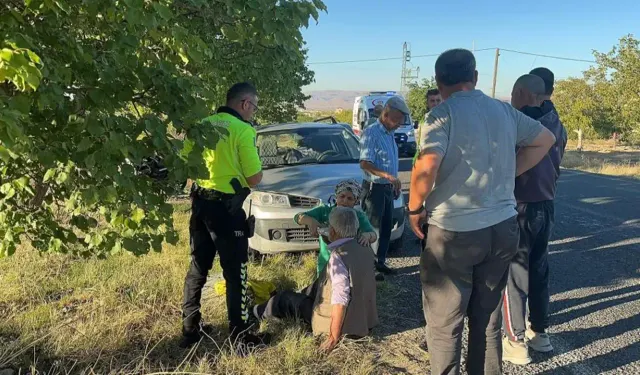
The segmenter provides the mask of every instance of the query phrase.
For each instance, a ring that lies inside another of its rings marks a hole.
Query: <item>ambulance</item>
[[[402,96],[394,91],[372,91],[368,95],[356,97],[354,103],[352,125],[353,132],[359,137],[370,119],[374,117],[374,107],[379,104],[383,106],[390,97],[395,96]],[[416,142],[414,125],[410,115],[407,115],[402,125],[395,132],[395,139],[399,150],[399,154],[403,156],[414,156],[416,149]]]

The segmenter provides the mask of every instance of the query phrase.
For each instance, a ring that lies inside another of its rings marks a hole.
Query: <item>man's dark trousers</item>
[[[273,317],[281,319],[289,318],[298,319],[302,319],[305,323],[310,325],[313,314],[313,306],[319,287],[319,279],[316,279],[313,284],[298,292],[287,290],[280,292],[273,296],[266,302],[258,306],[257,310],[260,315],[260,319],[264,319]]]
[[[502,367],[501,312],[502,293],[506,284],[508,267],[517,250],[519,228],[515,216],[488,228],[467,232],[451,232],[430,224],[428,231],[428,237],[420,259],[420,275],[423,292],[423,305],[427,328],[427,341],[430,354],[431,374],[436,375],[460,375],[462,336],[465,314],[468,318],[469,330],[468,357],[466,363],[467,371],[470,375],[483,374],[488,375],[501,374]]]
[[[520,229],[520,238],[518,248],[518,252],[511,265],[506,289],[504,295],[503,313],[504,317],[504,330],[511,341],[523,340],[526,328],[525,321],[527,302],[529,309],[529,319],[533,332],[544,333],[549,324],[548,319],[550,295],[548,286],[549,281],[548,246],[554,223],[554,205],[553,200],[533,203],[518,203],[518,222]]]
[[[378,264],[383,265],[386,263],[386,257],[390,244],[391,232],[393,228],[394,188],[392,184],[381,184],[364,181],[363,184],[364,195],[362,199],[362,208],[374,228],[378,233],[378,240],[371,245],[377,257]]]
[[[233,335],[237,335],[248,328],[247,274],[248,248],[248,240],[246,230],[246,213],[241,209],[231,212],[230,199],[210,200],[193,197],[190,227],[191,262],[185,281],[183,308],[183,332],[185,336],[196,335],[199,329],[201,319],[200,304],[202,290],[206,282],[208,273],[212,267],[215,255],[219,255],[224,278],[226,282],[226,293],[227,307],[230,331]]]

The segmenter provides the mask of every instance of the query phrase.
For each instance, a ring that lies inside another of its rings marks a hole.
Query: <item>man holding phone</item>
[[[395,96],[388,99],[380,116],[375,123],[365,128],[360,139],[360,165],[364,173],[362,207],[378,236],[378,242],[371,245],[377,257],[376,267],[377,271],[386,274],[396,273],[386,265],[386,255],[389,248],[391,234],[393,223],[393,202],[401,195],[401,182],[398,178],[399,161],[398,156],[398,149],[394,136],[394,131],[398,129],[410,112],[409,108],[401,97]]]

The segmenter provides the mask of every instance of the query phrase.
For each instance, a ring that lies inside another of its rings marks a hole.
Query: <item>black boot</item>
[[[270,343],[272,338],[269,333],[258,333],[254,334],[246,332],[244,332],[238,335],[231,335],[231,341],[232,347],[236,354],[243,357],[248,355],[254,351],[260,348],[266,347]]]
[[[201,335],[199,331],[194,332],[186,334],[184,333],[179,343],[179,347],[183,349],[187,349],[191,347],[195,344],[199,342],[202,336]]]

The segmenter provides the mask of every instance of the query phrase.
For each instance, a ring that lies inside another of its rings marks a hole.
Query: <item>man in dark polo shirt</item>
[[[517,80],[513,88],[511,102],[514,107],[529,117],[540,122],[556,136],[556,143],[536,166],[516,178],[515,193],[520,231],[518,251],[510,266],[509,276],[503,302],[503,323],[506,336],[503,343],[503,360],[520,365],[525,365],[532,361],[527,347],[540,352],[549,352],[553,349],[546,331],[548,327],[549,299],[549,286],[548,243],[552,232],[554,221],[554,201],[561,162],[567,142],[566,132],[552,103],[548,99],[553,91],[553,74],[545,68],[538,68],[537,72],[546,78],[531,74],[524,75]],[[525,320],[528,301],[530,328],[526,328]]]

